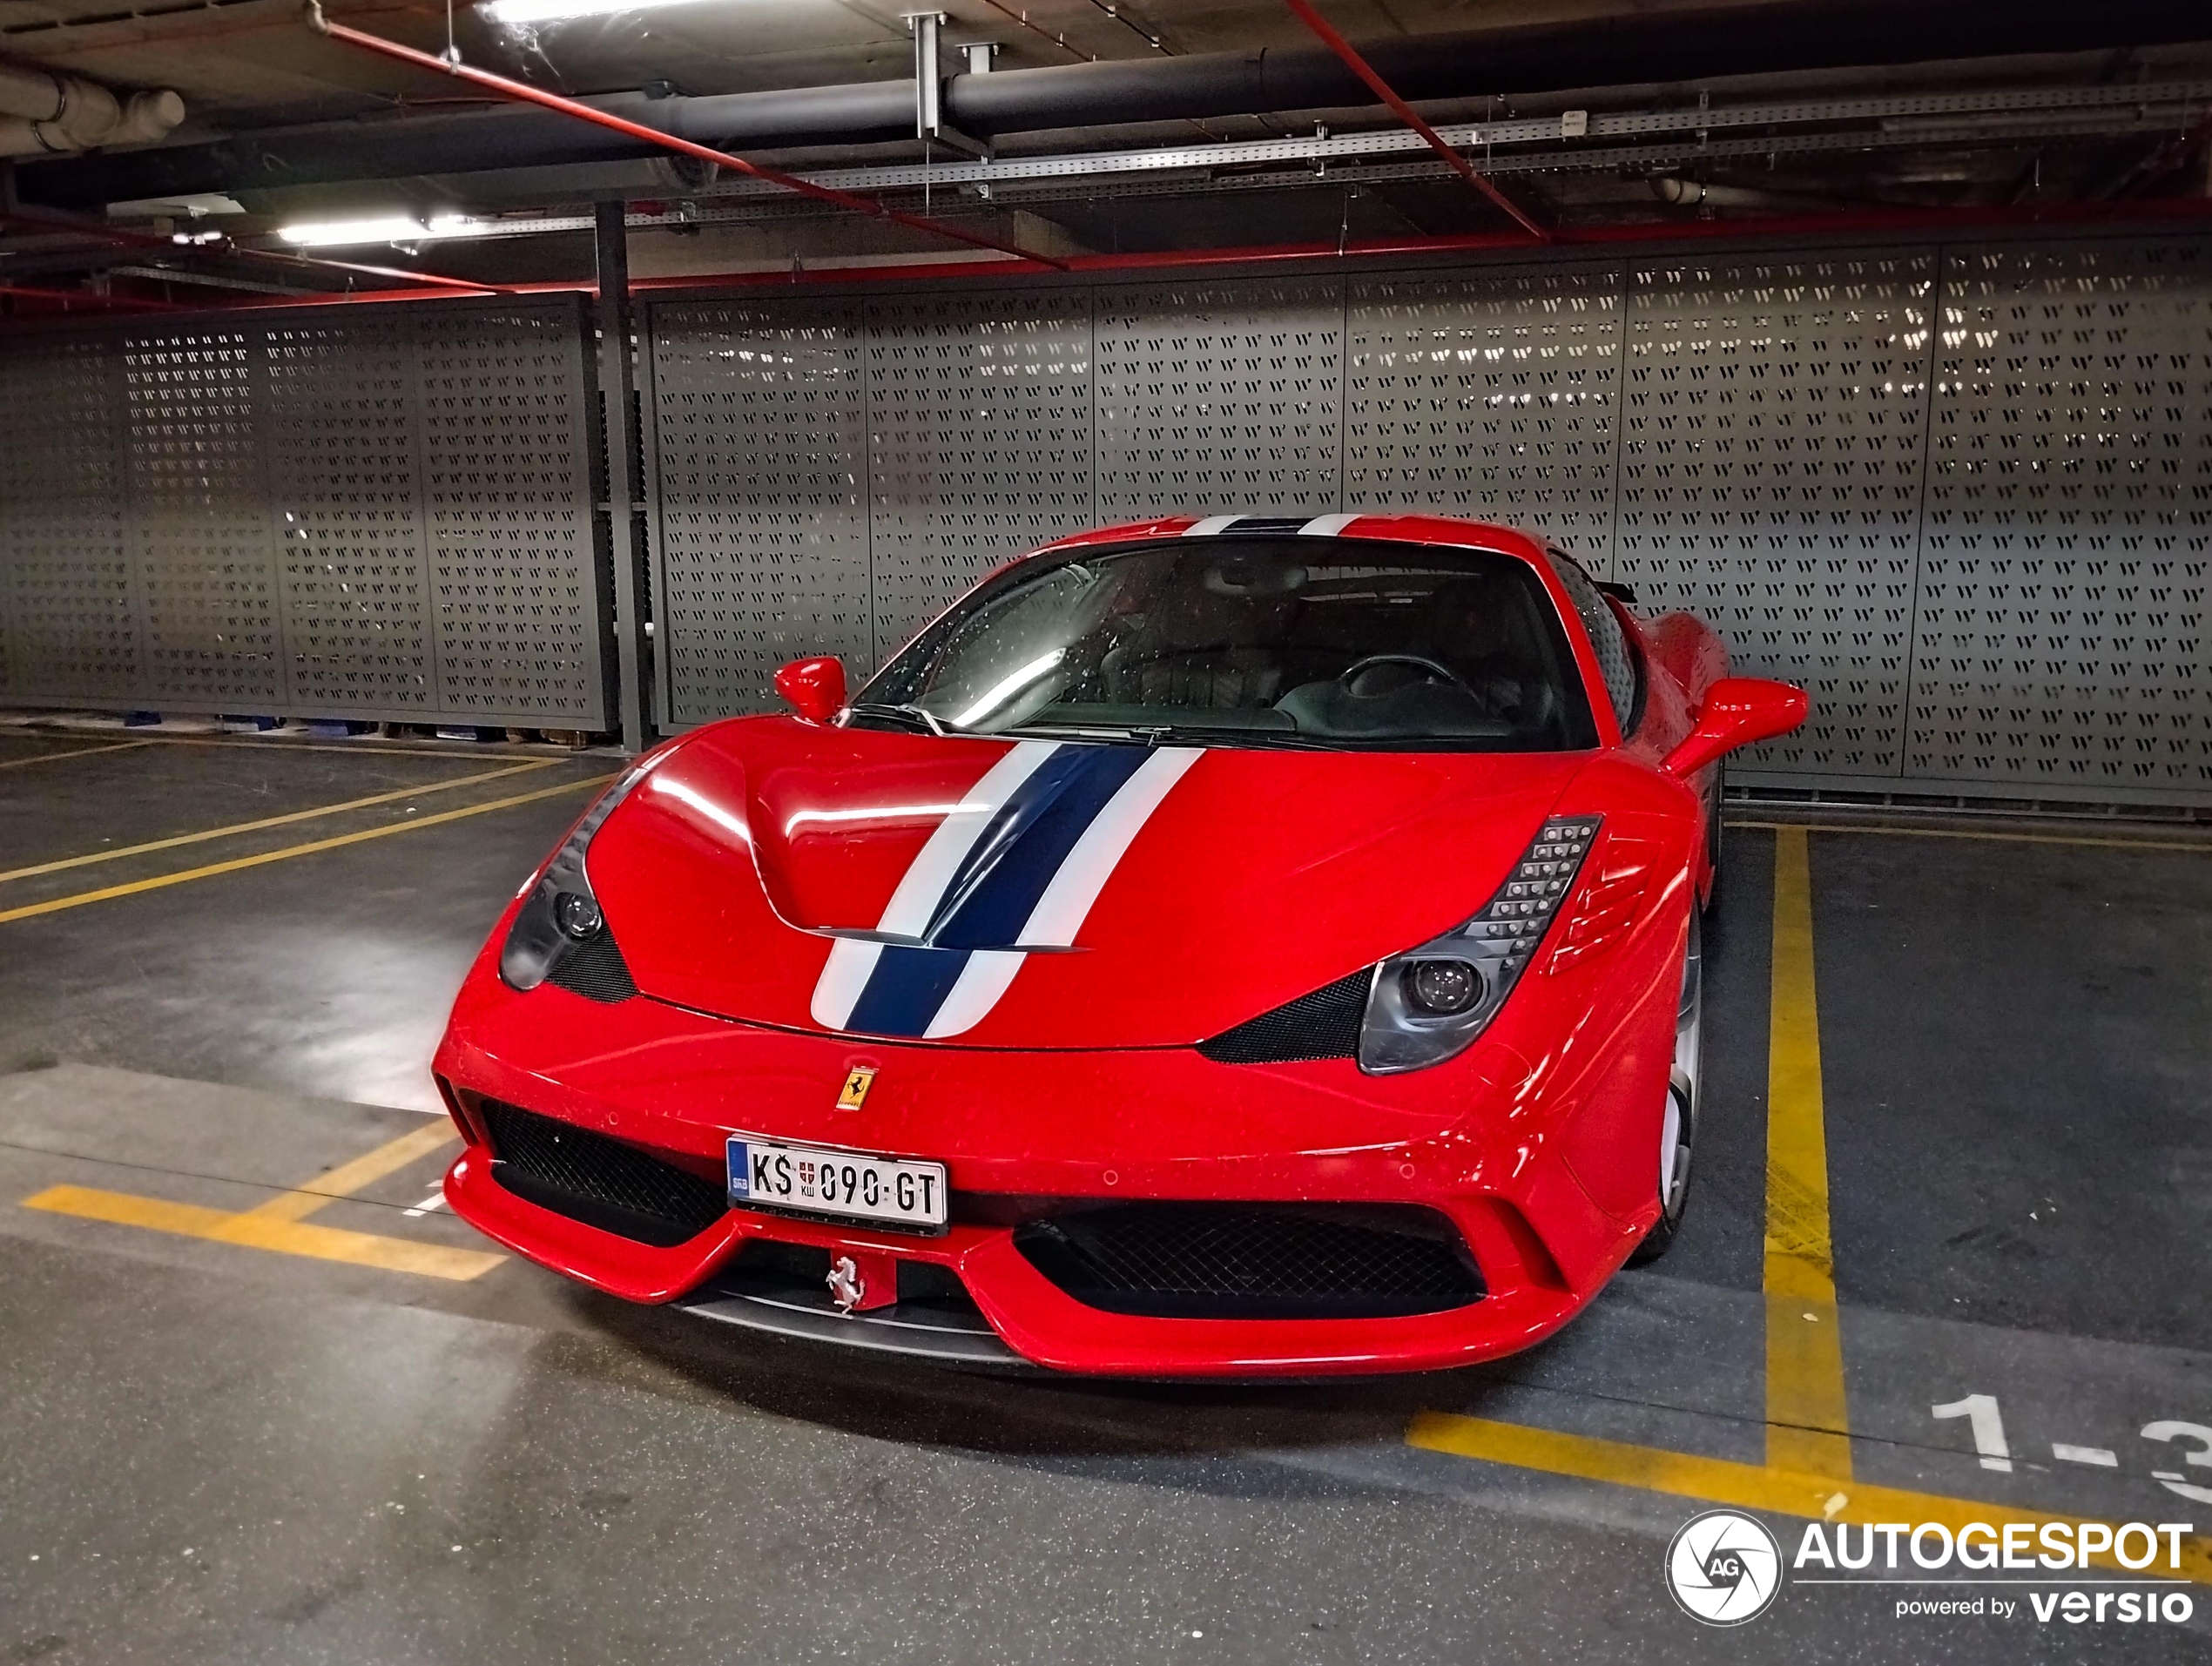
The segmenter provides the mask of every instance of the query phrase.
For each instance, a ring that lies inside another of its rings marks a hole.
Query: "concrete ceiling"
[[[0,0],[0,57],[77,73],[120,88],[173,87],[186,99],[189,119],[167,142],[181,145],[313,122],[411,121],[490,102],[463,84],[346,48],[309,30],[297,0]],[[900,16],[920,0],[685,0],[534,27],[498,26],[472,3],[455,6],[451,26],[466,61],[574,95],[622,92],[664,82],[684,94],[709,95],[907,78],[911,74],[910,37]],[[2134,188],[2143,162],[2175,138],[2159,132],[1962,141],[1716,159],[1687,170],[1743,198],[1717,211],[2061,200]],[[1112,192],[1021,200],[1070,246],[1109,251],[1463,232],[1494,226],[1499,217],[1460,184],[1436,178],[1362,185],[1318,181],[1226,197]],[[2212,45],[2181,44],[2028,60],[1995,57],[1513,96],[1513,91],[1424,105],[1434,120],[1677,106],[1704,91],[1739,102],[1986,86],[2212,82]],[[941,0],[946,43],[995,42],[1000,71],[1315,44],[1280,0]],[[671,202],[690,193],[664,164],[639,162],[385,179],[239,192],[254,213],[229,227],[243,243],[287,219],[550,207],[606,194]],[[1663,12],[1707,14],[1706,29],[1726,30],[1730,0],[1320,0],[1332,22],[1355,41]],[[730,266],[866,254],[868,236],[797,219],[642,236],[643,268],[710,269],[722,249]],[[1318,118],[1337,131],[1396,124],[1379,107],[1008,136],[1001,152],[1089,151],[1310,132]],[[1544,217],[1591,223],[1667,217],[1651,189],[1656,165],[1631,169],[1517,174],[1510,189]],[[454,274],[507,280],[588,276],[589,242],[571,232],[437,248],[428,259]],[[325,0],[332,18],[435,52],[447,43],[448,15],[437,0]],[[794,166],[906,160],[919,153],[912,144],[785,154]],[[41,233],[0,246],[0,281],[33,256],[44,272],[67,266]],[[2202,190],[2194,153],[2181,185],[2161,174],[2159,190]],[[420,257],[383,249],[360,257],[408,266]],[[914,239],[891,233],[879,253],[905,253]],[[177,257],[220,266],[220,252]],[[1777,0],[1739,0],[1770,11]]]

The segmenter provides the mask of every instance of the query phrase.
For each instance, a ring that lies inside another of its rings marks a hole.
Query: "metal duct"
[[[150,143],[165,138],[183,121],[186,111],[181,98],[173,91],[144,91],[120,97],[105,86],[76,76],[0,63],[0,157],[76,152],[104,145]]]
[[[2113,0],[2090,7],[2074,0],[1795,0],[1791,3],[1631,13],[1359,44],[1372,66],[1408,99],[1425,100],[1658,83],[1705,83],[1723,77],[2039,54],[2117,51],[2212,38],[2212,15],[2200,0]],[[26,199],[72,206],[194,192],[630,159],[651,154],[651,147],[549,114],[510,108],[270,130],[208,145],[26,167],[18,178]],[[948,78],[942,108],[953,125],[979,136],[1372,105],[1372,95],[1327,48],[1303,47],[1091,63]],[[912,138],[914,84],[907,80],[659,100],[631,92],[590,99],[597,107],[705,145],[745,151]]]

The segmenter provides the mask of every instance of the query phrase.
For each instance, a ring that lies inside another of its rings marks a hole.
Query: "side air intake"
[[[1198,1044],[1198,1051],[1211,1061],[1230,1063],[1255,1063],[1356,1057],[1373,968],[1365,968]]]

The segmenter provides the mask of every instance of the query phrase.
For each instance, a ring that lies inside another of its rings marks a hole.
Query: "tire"
[[[1685,956],[1682,994],[1678,1002],[1675,1059],[1670,1076],[1659,1153],[1661,1217],[1627,1260],[1632,1268],[1653,1263],[1668,1252],[1678,1233],[1689,1192],[1700,1100],[1703,988],[1702,928],[1697,914],[1692,914]]]

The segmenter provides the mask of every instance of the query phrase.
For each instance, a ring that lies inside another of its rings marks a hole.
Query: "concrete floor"
[[[469,1663],[814,1661],[2212,1660],[2212,1590],[2195,1585],[2193,1620],[2157,1629],[1895,1616],[1896,1590],[1797,1586],[1740,1631],[1709,1631],[1677,1612],[1660,1578],[1663,1548],[1698,1499],[1411,1446],[1408,1421],[1426,1410],[1757,1466],[1764,1440],[1763,1255],[1773,833],[1732,833],[1723,907],[1709,935],[1708,1118],[1685,1237],[1660,1267],[1624,1276],[1561,1338],[1498,1366],[1420,1379],[1251,1390],[981,1379],[775,1343],[601,1298],[509,1258],[469,1278],[399,1271],[213,1238],[191,1223],[228,1220],[427,1123],[426,1064],[448,1002],[489,921],[613,761],[468,749],[153,742],[0,732],[0,1661]],[[2048,843],[1936,835],[1821,831],[1810,840],[1831,1220],[1855,1468],[1852,1484],[2117,1520],[2212,1521],[2152,1472],[2212,1487],[2189,1440],[2146,1440],[2150,1423],[2211,1424],[2212,847],[2180,835],[2035,829]],[[486,1246],[428,1201],[442,1158],[429,1151],[315,1211],[309,1226],[463,1258]],[[1980,1465],[1965,1423],[1929,1411],[1972,1393],[1997,1398],[2015,1463],[2001,1474]],[[407,822],[426,824],[43,913],[17,910]],[[384,802],[41,873],[22,869],[387,794]],[[21,1206],[57,1187],[142,1200],[152,1225]],[[2110,1450],[2111,1467],[2059,1460],[2053,1442]]]

